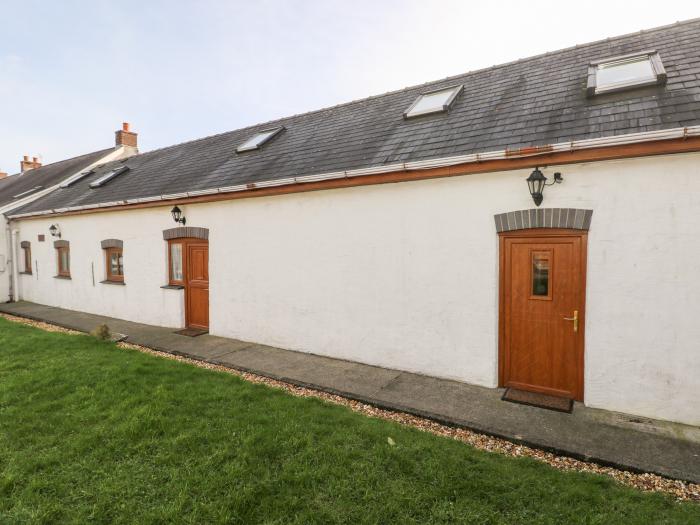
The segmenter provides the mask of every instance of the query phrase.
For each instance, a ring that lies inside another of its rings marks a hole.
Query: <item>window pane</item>
[[[548,256],[540,254],[533,254],[532,281],[532,295],[537,296],[549,296],[549,278],[550,262]]]
[[[60,266],[60,272],[65,273],[69,273],[70,269],[70,265],[69,252],[67,248],[63,248],[59,250]]]
[[[122,253],[117,251],[112,251],[110,254],[110,269],[111,275],[118,276],[123,276],[123,262]]]
[[[649,57],[645,56],[606,64],[599,64],[597,72],[597,87],[604,87],[613,85],[642,82],[656,79]]]
[[[415,104],[406,114],[406,117],[410,117],[421,114],[444,111],[444,106],[447,105],[451,97],[460,92],[462,86],[457,86],[432,93],[420,95]]]
[[[276,134],[281,131],[282,128],[276,128],[260,132],[251,137],[242,144],[237,148],[237,152],[241,152],[256,149],[262,145],[270,139]]]
[[[449,91],[441,92],[422,96],[421,98],[411,111],[411,113],[420,112],[427,110],[441,110],[443,106],[449,98],[453,90]]]
[[[174,243],[170,245],[171,255],[171,280],[176,281],[183,281],[182,266],[182,245]]]

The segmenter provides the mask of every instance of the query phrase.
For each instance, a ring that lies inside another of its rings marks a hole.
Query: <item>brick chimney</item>
[[[41,162],[39,161],[37,157],[33,157],[30,162],[28,155],[24,155],[23,160],[19,162],[21,167],[20,171],[23,172],[37,168],[42,166]]]
[[[0,179],[3,179],[7,177],[8,175],[8,173],[0,171]]]
[[[124,146],[129,147],[137,148],[137,138],[138,134],[134,132],[130,131],[130,126],[128,122],[123,122],[122,129],[115,132],[115,139],[116,147]]]

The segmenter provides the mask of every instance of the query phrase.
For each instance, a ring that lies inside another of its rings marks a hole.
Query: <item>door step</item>
[[[195,337],[203,335],[209,333],[207,332],[209,331],[200,329],[192,328],[188,328],[174,332],[176,334],[191,337]]]
[[[501,399],[505,401],[537,407],[567,413],[571,413],[573,409],[573,400],[571,399],[553,396],[540,393],[532,392],[511,388],[507,388]]]

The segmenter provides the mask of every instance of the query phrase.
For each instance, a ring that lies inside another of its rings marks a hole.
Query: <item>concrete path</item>
[[[647,471],[700,484],[700,428],[591,409],[577,403],[571,415],[501,401],[502,390],[479,387],[457,382],[292,351],[241,341],[206,335],[194,338],[174,334],[174,330],[25,302],[0,304],[0,311],[86,332],[105,322],[112,331],[127,334],[129,342],[180,355],[330,392],[385,408],[403,411],[573,457],[636,471]]]

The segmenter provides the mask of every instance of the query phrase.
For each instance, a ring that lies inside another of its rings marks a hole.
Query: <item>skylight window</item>
[[[625,89],[650,85],[663,84],[666,80],[666,73],[658,53],[654,51],[647,51],[635,54],[622,56],[591,63],[589,66],[587,92],[588,96]]]
[[[129,170],[129,167],[125,166],[122,166],[107,173],[91,183],[90,183],[89,187],[94,189],[106,185],[107,183],[121,174]]]
[[[266,143],[282,131],[284,127],[275,128],[264,130],[257,133],[242,144],[236,149],[237,153],[259,149],[262,145]]]
[[[422,115],[441,112],[445,112],[449,110],[453,102],[463,89],[463,85],[459,85],[443,89],[422,94],[417,98],[404,114],[404,118],[410,118]]]
[[[88,176],[94,173],[94,170],[87,170],[76,175],[68,179],[59,185],[59,188],[66,188]]]
[[[40,185],[40,186],[33,187],[32,189],[25,191],[13,196],[13,199],[20,198],[35,192],[43,188],[44,187]]]

